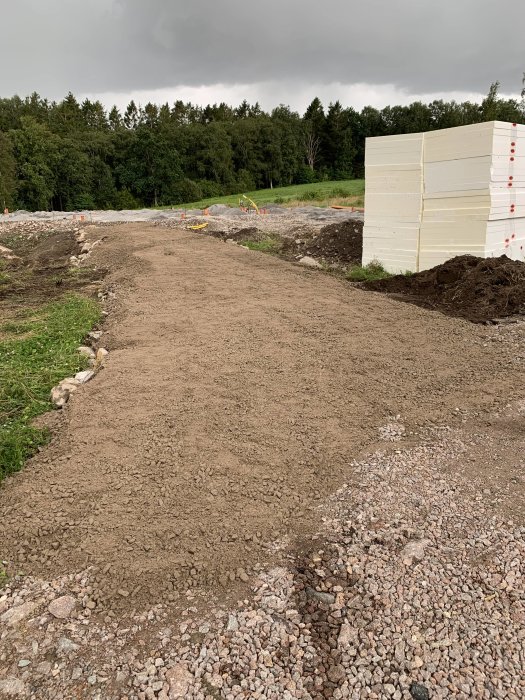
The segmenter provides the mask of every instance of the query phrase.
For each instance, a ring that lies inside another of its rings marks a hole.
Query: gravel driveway
[[[144,224],[89,229],[89,237],[101,240],[91,258],[111,270],[104,289],[109,314],[100,343],[111,351],[104,371],[74,395],[64,412],[50,417],[58,426],[52,443],[0,489],[0,555],[14,576],[0,593],[0,697],[133,699],[158,698],[522,698],[524,685],[523,514],[523,326],[481,327],[356,289],[329,276],[208,237]]]

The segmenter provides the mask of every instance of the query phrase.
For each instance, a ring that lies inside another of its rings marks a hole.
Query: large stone
[[[310,598],[318,601],[326,605],[333,605],[335,602],[335,596],[329,593],[318,591],[310,587],[306,587],[306,595]]]
[[[345,668],[341,665],[335,665],[328,668],[327,675],[328,679],[333,683],[339,684],[345,679],[346,675]]]
[[[102,365],[104,361],[109,354],[108,350],[104,348],[99,348],[99,349],[96,354],[96,365],[98,366]]]
[[[81,384],[84,384],[91,380],[95,375],[95,372],[92,370],[87,370],[80,372],[75,375],[75,379]]]
[[[353,627],[347,623],[343,623],[341,626],[338,638],[338,648],[343,649],[357,643],[358,639],[358,632],[357,628]]]
[[[13,253],[13,251],[7,247],[0,245],[0,257],[1,257],[8,260],[20,260],[19,256]]]
[[[67,389],[72,393],[77,390],[80,385],[80,382],[74,378],[66,378],[59,383],[59,386]]]
[[[12,678],[8,678],[0,681],[0,697],[7,698],[28,697],[28,690],[25,684],[21,680]]]
[[[70,388],[66,385],[59,385],[52,388],[50,395],[51,402],[58,408],[63,408],[68,401],[71,393]]]
[[[57,646],[57,652],[63,654],[68,654],[73,652],[77,650],[79,646],[69,639],[65,637],[59,639]]]
[[[94,351],[91,347],[87,346],[80,346],[78,349],[78,353],[81,355],[86,357],[90,359],[94,359],[96,355]]]
[[[424,558],[426,549],[431,543],[431,541],[427,539],[422,539],[420,540],[414,540],[408,543],[402,550],[401,555],[402,560],[405,565],[411,565],[415,561],[420,561]]]
[[[318,261],[313,258],[309,256],[304,256],[299,260],[299,264],[309,267],[314,268],[322,268],[322,266]]]
[[[71,596],[66,595],[56,599],[51,602],[48,607],[49,612],[55,617],[59,619],[66,619],[70,616],[74,609],[76,605],[76,600]]]
[[[0,622],[6,625],[13,627],[17,625],[23,620],[31,615],[36,608],[36,603],[34,603],[29,601],[8,610],[0,616]]]
[[[227,631],[234,631],[238,630],[239,626],[239,624],[236,616],[231,614],[230,613],[228,620],[227,627]]]
[[[423,685],[419,683],[413,682],[411,685],[409,690],[413,700],[429,700],[430,698],[429,692],[427,688]]]
[[[169,696],[170,700],[181,700],[187,697],[188,692],[194,681],[194,677],[189,671],[186,664],[182,663],[178,663],[173,667],[167,670],[165,678],[169,685]]]

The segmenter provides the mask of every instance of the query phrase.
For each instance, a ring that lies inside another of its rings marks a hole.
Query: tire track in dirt
[[[317,504],[348,478],[351,461],[376,445],[379,427],[399,413],[408,429],[445,416],[453,423],[454,409],[488,411],[523,392],[523,379],[513,370],[512,347],[486,342],[494,332],[353,288],[330,277],[208,237],[150,226],[129,225],[104,228],[107,237],[93,257],[111,271],[107,281],[117,292],[117,305],[107,324],[104,344],[112,351],[104,372],[71,399],[61,432],[21,473],[7,480],[0,491],[1,557],[29,573],[49,577],[93,567],[93,599],[97,610],[145,609],[160,600],[173,600],[187,588],[209,586],[216,593],[243,582],[256,566],[279,558],[266,543],[308,536],[318,528]]]

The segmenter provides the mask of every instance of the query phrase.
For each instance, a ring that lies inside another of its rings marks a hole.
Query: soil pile
[[[258,242],[268,238],[267,234],[255,227],[248,227],[232,231],[218,231],[210,230],[209,234],[217,238],[224,240],[230,239],[237,242],[250,241],[254,241]]]
[[[322,228],[317,236],[314,236],[312,240],[307,243],[308,254],[336,263],[361,264],[362,259],[363,239],[363,221],[355,219],[351,219],[341,222],[330,224]]]
[[[505,256],[485,259],[468,255],[454,258],[439,266],[410,276],[398,275],[387,279],[365,282],[361,285],[366,289],[401,295],[408,301],[422,306],[440,311],[448,315],[467,319],[473,322],[484,322],[515,315],[525,314],[525,263],[513,261]]]
[[[45,270],[68,267],[69,263],[69,257],[77,254],[79,250],[79,246],[76,240],[73,232],[61,231],[44,237],[36,243],[33,248],[28,251],[25,259],[27,264],[39,270]]]
[[[100,268],[96,270],[87,265],[75,269],[72,273],[70,258],[79,255],[81,248],[75,237],[76,230],[61,224],[35,224],[31,222],[24,222],[20,224],[9,224],[0,229],[0,244],[10,248],[17,257],[2,263],[0,285],[0,301],[12,299],[15,305],[38,303],[43,299],[52,300],[65,292],[83,289],[90,292],[89,285],[94,280],[100,280],[106,272]]]

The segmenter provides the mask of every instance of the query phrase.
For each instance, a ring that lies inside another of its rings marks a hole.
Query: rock
[[[101,331],[91,331],[88,335],[88,337],[94,340],[99,340],[103,334],[103,332]]]
[[[194,677],[188,670],[186,664],[180,663],[167,670],[165,677],[167,682],[169,683],[169,696],[170,700],[173,700],[186,698],[188,691],[194,681]]]
[[[1,628],[4,624],[13,627],[17,625],[23,620],[31,615],[36,608],[36,604],[32,602],[26,602],[3,613],[0,617],[0,622],[4,623],[0,626]]]
[[[91,347],[87,346],[80,346],[77,351],[81,355],[86,357],[90,359],[95,359],[96,355],[94,351]]]
[[[20,668],[24,668],[30,665],[31,663],[31,661],[27,659],[23,659],[18,662],[18,667]]]
[[[338,647],[343,648],[347,647],[357,642],[358,638],[358,630],[350,625],[344,622],[341,626],[338,638]]]
[[[36,666],[36,672],[39,674],[47,676],[51,671],[52,669],[52,664],[48,661],[43,661]]]
[[[50,399],[54,406],[58,408],[63,408],[69,400],[71,392],[67,385],[59,385],[52,388],[50,395]]]
[[[4,697],[8,698],[15,697],[23,697],[27,696],[27,688],[25,684],[20,680],[12,678],[8,678],[4,680],[0,680],[0,697]]]
[[[237,571],[237,576],[240,580],[244,582],[248,582],[249,581],[249,577],[247,574],[244,569],[240,568]]]
[[[318,261],[313,258],[309,256],[304,256],[299,259],[299,264],[309,267],[314,268],[322,268],[322,266]]]
[[[76,600],[71,596],[66,595],[56,599],[49,604],[48,609],[51,614],[55,617],[59,619],[66,619],[70,616],[74,609],[76,605]]]
[[[71,393],[72,393],[77,390],[80,385],[79,381],[73,378],[66,378],[60,382],[58,386],[66,389]]]
[[[97,351],[96,356],[96,365],[98,366],[102,365],[106,357],[109,355],[109,351],[104,348],[101,348]]]
[[[234,631],[238,630],[239,626],[239,624],[237,619],[235,615],[230,614],[229,617],[226,629],[228,630],[226,631]]]
[[[335,595],[324,592],[320,592],[310,587],[306,587],[306,595],[310,598],[318,601],[323,603],[327,605],[331,605],[335,603]]]
[[[80,372],[75,375],[75,379],[81,384],[84,384],[88,382],[95,376],[95,372],[92,370],[87,370]]]
[[[340,683],[345,679],[346,675],[345,668],[341,665],[336,665],[330,667],[327,672],[327,676],[329,680],[333,683]]]
[[[72,672],[71,676],[71,680],[75,681],[81,678],[83,674],[83,671],[81,667],[75,667]]]
[[[408,543],[402,550],[401,555],[402,560],[405,565],[411,565],[415,561],[421,561],[424,557],[426,548],[431,544],[431,541],[427,539],[422,539],[420,540],[415,540]]]
[[[81,253],[83,253],[85,254],[90,252],[93,246],[93,245],[88,242],[84,242],[81,248]]]
[[[412,668],[417,669],[421,668],[424,666],[424,662],[422,658],[421,657],[416,655],[413,660],[412,663]]]
[[[425,685],[415,682],[410,685],[409,691],[413,699],[414,700],[429,700],[430,698],[429,692]]]
[[[7,247],[0,245],[0,257],[1,257],[8,260],[20,260],[21,258],[15,254],[14,254],[12,250]]]
[[[57,652],[60,653],[67,654],[75,651],[80,647],[65,636],[59,639],[57,647]]]

